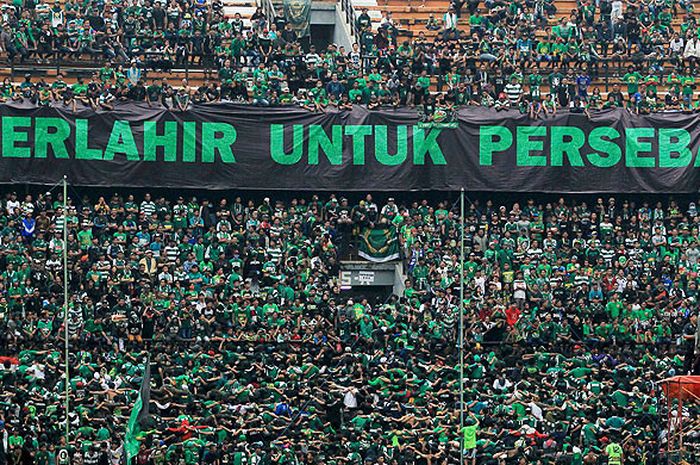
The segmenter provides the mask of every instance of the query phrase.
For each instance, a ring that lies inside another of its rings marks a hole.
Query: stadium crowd
[[[333,107],[344,111],[359,103],[375,109],[380,106],[417,105],[432,111],[435,106],[450,108],[469,105],[518,110],[535,118],[547,117],[562,109],[585,113],[609,107],[625,107],[638,114],[659,111],[696,111],[700,103],[694,96],[700,41],[691,1],[584,0],[568,15],[555,20],[556,5],[552,0],[500,1],[454,0],[440,21],[431,14],[425,25],[426,30],[407,38],[388,10],[375,29],[366,8],[357,15],[355,43],[350,50],[332,44],[322,51],[301,40],[281,15],[269,19],[259,8],[247,23],[238,12],[231,18],[225,16],[222,0],[120,2],[56,0],[53,4],[31,0],[4,3],[0,44],[10,62],[25,61],[52,64],[81,60],[94,63],[95,74],[68,85],[61,75],[51,81],[27,79],[18,86],[6,79],[0,90],[1,101],[28,100],[44,106],[63,102],[75,110],[77,105],[109,110],[122,100],[146,101],[182,111],[194,102],[243,101],[259,105],[297,104],[316,112]],[[207,80],[200,85],[148,78],[148,70],[166,71],[184,67],[202,69]],[[612,77],[615,85],[604,96],[596,82],[601,75]],[[460,20],[469,22],[467,30],[457,28]]]
[[[695,345],[700,257],[698,205],[669,199],[651,202],[601,198],[590,205],[570,197],[543,203],[529,199],[501,206],[488,200],[471,202],[465,217],[465,429],[459,431],[459,209],[448,201],[388,201],[377,204],[371,195],[352,201],[338,196],[265,199],[214,195],[165,198],[148,195],[71,196],[65,217],[61,194],[4,195],[0,218],[0,465],[121,464],[124,433],[149,357],[152,366],[150,416],[140,435],[141,449],[134,463],[191,465],[350,464],[430,465],[458,463],[461,442],[469,464],[620,464],[642,464],[663,464],[666,435],[659,379],[698,370]],[[403,294],[383,300],[346,297],[338,282],[339,259],[352,253],[359,228],[395,227],[403,250],[406,278]],[[68,319],[64,322],[62,251],[68,254]],[[64,388],[70,383],[70,443],[65,444]],[[70,374],[65,380],[62,351],[66,328],[70,339]],[[698,422],[698,404],[686,404],[687,420]],[[69,458],[56,453],[66,447]]]

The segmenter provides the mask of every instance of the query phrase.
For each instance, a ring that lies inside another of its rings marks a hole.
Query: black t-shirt
[[[212,101],[216,100],[219,98],[220,92],[218,88],[214,87],[210,87],[206,89],[206,94],[209,100]]]
[[[164,9],[162,8],[152,9],[152,15],[155,25],[157,29],[163,29],[165,24],[165,19],[166,13]]]
[[[159,100],[161,95],[162,88],[158,85],[152,85],[148,87],[147,91],[149,99],[151,102],[155,102]]]
[[[290,30],[284,29],[282,32],[282,37],[285,42],[295,42],[297,38],[296,34],[293,30],[289,29]]]
[[[367,26],[371,24],[371,18],[367,13],[363,13],[361,14],[360,14],[357,20],[357,23],[358,27],[362,28],[366,28]]]
[[[683,329],[683,336],[695,336],[696,332],[696,325],[689,321],[690,322],[686,323]],[[683,339],[685,339],[686,350],[690,351],[694,350],[695,342],[693,338]]]
[[[38,40],[39,44],[46,46],[50,46],[51,42],[51,38],[52,34],[49,30],[41,30],[39,33]]]
[[[145,100],[146,90],[143,86],[138,85],[133,87],[132,88],[129,92],[130,96],[133,100],[140,101],[141,101]]]
[[[203,456],[203,458],[202,462],[205,464],[213,464],[217,461],[219,457],[218,456],[219,454],[213,451],[206,451]]]
[[[624,101],[624,97],[623,94],[619,91],[612,91],[608,94],[608,98],[612,97],[618,104],[620,104]]]
[[[259,46],[265,53],[269,53],[270,50],[271,52],[272,41],[267,37],[259,37],[258,41],[259,45]]]
[[[507,83],[506,77],[502,75],[496,75],[493,79],[494,90],[496,94],[500,94],[504,90],[505,86]]]
[[[99,452],[95,451],[87,451],[84,456],[83,461],[84,465],[98,465],[99,459]]]
[[[193,50],[197,51],[201,51],[203,45],[204,39],[205,38],[200,35],[195,35],[191,37],[191,41],[193,49]]]
[[[54,46],[57,47],[64,47],[67,41],[67,37],[66,32],[60,32],[56,33],[53,40],[54,42]]]
[[[627,33],[629,37],[639,37],[640,31],[640,26],[638,22],[634,18],[630,18],[630,20],[628,20],[627,27]]]
[[[100,15],[89,15],[88,18],[89,23],[92,28],[97,31],[104,31],[105,29],[105,23],[104,18]]]
[[[135,35],[136,29],[136,22],[132,19],[129,18],[124,21],[123,27],[123,31],[125,35],[125,36],[129,36],[133,37]]]

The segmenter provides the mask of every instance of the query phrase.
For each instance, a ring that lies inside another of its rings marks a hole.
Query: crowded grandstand
[[[51,464],[65,443],[61,343],[64,322],[61,309],[63,228],[68,228],[69,300],[67,327],[71,348],[70,450],[75,463],[121,463],[124,429],[142,377],[148,351],[152,362],[151,414],[136,463],[457,463],[459,458],[457,349],[458,217],[450,200],[375,203],[370,195],[351,201],[333,195],[278,199],[139,195],[71,196],[65,221],[61,194],[18,195],[12,192],[3,200],[2,349],[5,354],[2,380],[3,424],[6,436],[5,464]],[[634,202],[613,197],[588,205],[582,201],[472,202],[465,215],[466,241],[465,406],[474,427],[471,439],[478,463],[600,463],[608,444],[621,444],[627,463],[662,463],[664,418],[659,418],[659,378],[690,372],[697,321],[698,212],[695,204]],[[388,222],[397,225],[407,268],[404,292],[384,299],[344,298],[338,278],[338,260],[356,252],[353,237],[358,228]],[[697,423],[696,406],[688,414]]]
[[[696,79],[700,58],[700,29],[692,1],[642,0],[408,1],[343,0],[328,7],[343,41],[315,40],[312,1],[182,0],[6,1],[1,7],[0,190],[0,465],[655,465],[700,463],[700,222]]]
[[[28,101],[41,105],[66,104],[76,111],[84,106],[111,111],[115,103],[126,100],[141,101],[183,111],[196,102],[236,101],[264,105],[297,105],[318,113],[333,108],[349,111],[355,103],[375,107],[404,105],[425,107],[430,114],[440,107],[484,106],[498,111],[515,109],[534,118],[545,118],[563,109],[586,114],[607,108],[622,107],[636,113],[697,110],[695,69],[700,58],[699,30],[691,1],[530,1],[522,2],[429,0],[414,6],[387,0],[385,7],[351,8],[352,45],[327,44],[318,48],[288,22],[282,10],[235,6],[242,0],[193,1],[82,2],[56,0],[52,2],[7,2],[2,8],[3,22],[0,46],[13,69],[28,71],[24,79],[5,78],[0,93],[2,101]]]

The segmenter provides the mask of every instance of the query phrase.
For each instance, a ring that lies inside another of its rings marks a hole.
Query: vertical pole
[[[677,430],[678,438],[677,442],[678,452],[678,463],[682,463],[685,458],[684,447],[684,440],[683,417],[683,401],[684,389],[679,379],[678,383],[679,385],[678,393],[679,393],[678,401],[677,418]]]
[[[69,341],[68,318],[68,279],[67,240],[68,235],[67,230],[68,226],[67,207],[67,178],[64,174],[63,181],[63,273],[64,301],[64,327],[65,351],[64,355],[65,367],[65,409],[66,423],[65,427],[66,447],[68,447],[70,436],[70,432],[69,411],[70,401],[69,397],[70,393],[69,364]]]
[[[463,432],[464,424],[464,234],[465,224],[464,220],[465,214],[465,207],[464,203],[465,197],[465,191],[462,187],[460,199],[460,223],[461,227],[460,236],[460,269],[459,276],[460,282],[459,291],[459,356],[460,360],[459,365],[460,413],[460,431],[459,429],[461,449],[460,454],[460,465],[464,465],[464,436]]]
[[[667,392],[666,396],[667,404],[667,424],[668,438],[667,447],[669,455],[673,448],[674,437],[672,433],[673,420],[672,411],[673,407],[670,394],[671,390],[670,385],[670,381],[667,385]]]

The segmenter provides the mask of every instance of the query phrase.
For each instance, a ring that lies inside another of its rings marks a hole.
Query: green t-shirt
[[[605,452],[608,457],[608,463],[611,465],[621,464],[622,450],[620,445],[616,443],[611,443],[606,447]]]
[[[77,84],[73,84],[72,89],[73,93],[76,95],[82,95],[86,94],[87,90],[87,86],[84,84],[75,83]]]
[[[682,86],[682,94],[685,95],[692,95],[693,93],[695,82],[695,78],[692,76],[683,76],[680,81]]]
[[[639,84],[642,80],[642,75],[638,72],[634,72],[632,73],[628,73],[623,76],[622,81],[627,84],[628,91],[629,95],[638,92]]]
[[[476,432],[478,427],[478,423],[473,425],[465,426],[462,429],[464,440],[464,449],[474,449],[476,446]]]

